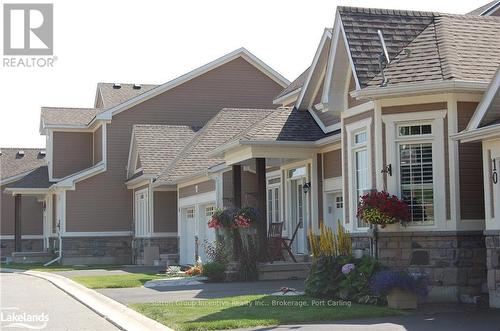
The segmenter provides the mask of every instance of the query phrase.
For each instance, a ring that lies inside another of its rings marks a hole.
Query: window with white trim
[[[367,140],[367,131],[362,131],[354,134],[354,144],[353,148],[354,162],[354,184],[358,205],[360,201],[360,198],[370,190],[369,167],[368,151]],[[357,227],[366,227],[369,225],[361,219],[357,219]]]
[[[268,223],[276,223],[281,221],[280,215],[281,193],[281,178],[277,177],[278,178],[272,178],[268,180],[267,197],[268,202],[267,203],[267,217]]]
[[[399,165],[399,183],[401,195],[401,199],[407,203],[410,207],[411,217],[411,224],[415,225],[422,224],[428,225],[434,223],[434,189],[433,166],[433,150],[432,141],[422,140],[422,136],[428,136],[432,134],[432,126],[429,124],[420,124],[416,125],[403,125],[398,127],[399,137],[404,137],[405,139],[399,141],[398,145]]]
[[[207,217],[211,217],[213,214],[215,210],[214,206],[212,205],[208,206],[206,206],[205,209],[205,216]]]
[[[335,201],[337,210],[338,209],[342,209],[343,207],[343,196],[336,196]]]
[[[186,218],[189,219],[194,219],[195,216],[195,212],[194,208],[190,208],[186,209]]]

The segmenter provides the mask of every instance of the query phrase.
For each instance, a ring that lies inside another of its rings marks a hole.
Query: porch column
[[[17,252],[21,252],[22,250],[21,235],[22,235],[21,228],[21,201],[22,195],[18,194],[15,194],[14,199],[15,199],[14,220],[15,224],[14,225],[14,251]]]
[[[256,158],[255,161],[256,169],[257,191],[257,208],[260,213],[260,219],[258,223],[257,229],[259,241],[259,246],[260,250],[259,254],[259,258],[261,261],[265,261],[267,257],[267,217],[266,182],[266,163],[265,158]]]
[[[232,174],[233,196],[233,207],[237,208],[241,208],[242,201],[241,196],[242,187],[241,186],[241,165],[232,165]]]

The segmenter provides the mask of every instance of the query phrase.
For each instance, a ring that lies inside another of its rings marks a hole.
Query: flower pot
[[[387,296],[388,307],[392,308],[401,309],[417,309],[417,298],[416,294],[397,288],[393,288]]]

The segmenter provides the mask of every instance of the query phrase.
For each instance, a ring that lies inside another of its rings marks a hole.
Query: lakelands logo
[[[3,51],[4,57],[2,62],[4,67],[52,67],[56,58],[52,56],[54,43],[53,36],[53,4],[16,4],[3,4]]]
[[[48,314],[44,313],[35,314],[31,314],[24,312],[19,312],[19,307],[10,307],[8,308],[3,308],[0,312],[0,328],[18,328],[36,330],[41,330],[46,328],[48,324],[49,320]]]

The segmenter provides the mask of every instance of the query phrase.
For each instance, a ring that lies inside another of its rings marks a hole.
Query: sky
[[[291,81],[310,65],[324,28],[333,26],[336,5],[433,11],[463,14],[485,4],[489,0],[470,0],[466,1],[448,0],[381,0],[377,1],[359,0],[328,1],[324,0],[256,0],[250,1],[224,0],[174,1],[132,0],[60,0],[24,1],[8,0],[7,3],[54,3],[54,55],[58,58],[52,68],[7,68],[0,66],[0,147],[45,147],[45,138],[39,134],[40,106],[74,107],[93,107],[97,82],[111,82],[153,84],[164,83],[240,47],[244,47]]]

